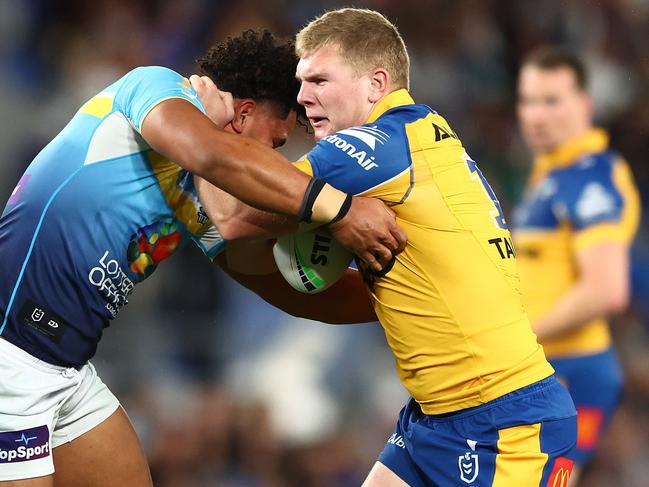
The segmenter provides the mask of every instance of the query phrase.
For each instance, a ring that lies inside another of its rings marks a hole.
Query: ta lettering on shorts
[[[28,299],[23,306],[20,313],[20,321],[25,324],[48,336],[54,343],[59,343],[62,336],[67,325],[61,318]]]

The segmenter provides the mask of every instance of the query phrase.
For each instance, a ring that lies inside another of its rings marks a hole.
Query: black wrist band
[[[345,217],[351,207],[352,201],[352,195],[348,194],[347,193],[345,199],[338,213],[328,224],[329,225],[337,222]]]
[[[313,206],[317,197],[326,183],[319,178],[313,177],[310,181],[306,189],[298,215],[298,221],[309,223],[311,223],[311,221],[313,210]]]

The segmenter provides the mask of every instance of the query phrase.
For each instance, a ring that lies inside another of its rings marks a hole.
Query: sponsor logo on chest
[[[356,127],[336,132],[338,133],[325,136],[323,140],[335,146],[357,162],[364,170],[368,171],[379,166],[375,161],[374,151],[378,143],[382,145],[390,138],[387,134],[375,127]],[[355,138],[360,143],[353,143],[340,136],[345,136]]]

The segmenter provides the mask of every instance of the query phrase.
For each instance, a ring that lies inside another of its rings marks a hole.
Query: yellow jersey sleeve
[[[575,234],[575,246],[577,250],[608,241],[630,244],[634,237],[639,224],[640,214],[640,204],[639,195],[630,170],[625,160],[615,158],[612,162],[609,175],[600,183],[602,188],[608,188],[609,194],[609,201],[614,201],[611,205],[615,209],[610,209],[607,216],[604,208],[605,204],[601,203],[599,208],[605,218],[590,223],[586,222]],[[596,198],[597,194],[591,189],[589,194],[585,188],[582,200],[578,203],[587,206],[590,200],[594,206],[593,212],[598,209]],[[595,177],[594,182],[589,184],[598,184]],[[606,198],[603,192],[599,197]],[[576,227],[583,222],[578,222]]]

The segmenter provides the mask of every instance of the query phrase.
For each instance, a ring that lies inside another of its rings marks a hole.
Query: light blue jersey
[[[191,174],[152,150],[140,134],[142,123],[149,111],[159,103],[170,98],[183,98],[205,112],[196,94],[187,80],[174,71],[160,67],[141,67],[130,72],[83,105],[63,131],[44,148],[27,169],[14,190],[0,218],[0,335],[43,361],[62,366],[80,366],[93,356],[104,329],[126,303],[135,285],[150,275],[159,263],[192,239],[210,259],[226,244],[205,213],[196,194]]]

